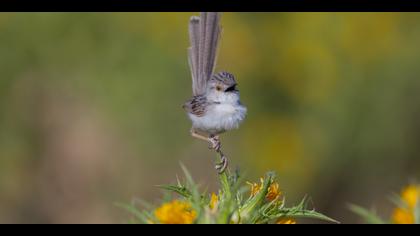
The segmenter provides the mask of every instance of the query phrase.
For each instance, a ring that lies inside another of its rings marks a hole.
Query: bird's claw
[[[218,152],[219,152],[221,147],[221,143],[219,137],[217,136],[211,136],[209,139],[210,142],[209,149],[213,149],[217,151]]]
[[[209,146],[210,149],[213,149],[220,154],[221,162],[216,164],[215,167],[219,174],[222,174],[226,169],[228,165],[228,161],[226,157],[224,155],[221,150],[221,143],[219,137],[214,135],[211,135],[209,138],[210,145]]]
[[[216,164],[216,166],[215,167],[219,174],[222,174],[226,169],[228,165],[228,161],[226,157],[222,153],[221,155],[221,162]]]

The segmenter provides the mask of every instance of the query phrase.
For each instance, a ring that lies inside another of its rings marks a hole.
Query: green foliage
[[[420,203],[416,204],[416,206],[414,210],[414,219],[416,224],[420,224],[420,204],[418,204]]]
[[[355,205],[350,204],[349,209],[361,217],[366,223],[379,224],[389,223],[406,224],[420,224],[420,199],[419,195],[420,193],[419,188],[417,184],[412,184],[405,187],[400,195],[394,194],[390,197],[390,202],[392,202],[395,206],[393,214],[389,221],[383,219],[377,215],[375,209],[369,210],[362,207]]]
[[[349,204],[349,209],[362,218],[366,223],[373,224],[383,224],[387,223],[387,222],[380,218],[377,214],[375,210],[369,210],[359,206],[353,204]]]
[[[212,207],[212,199],[205,193],[200,193],[199,188],[194,182],[192,177],[185,167],[181,165],[185,176],[185,180],[183,184],[178,180],[176,185],[162,185],[158,187],[175,194],[175,198],[188,203],[196,213],[196,217],[194,223],[245,224],[258,224],[275,223],[282,219],[289,219],[310,218],[329,222],[338,223],[337,221],[318,212],[312,209],[308,209],[308,198],[304,197],[298,205],[290,207],[286,206],[286,197],[280,198],[280,191],[275,199],[267,199],[270,187],[275,181],[275,173],[271,172],[267,173],[264,178],[258,191],[253,195],[244,190],[243,183],[238,176],[238,172],[231,176],[227,171],[219,175],[219,179],[220,189],[218,194],[217,203]],[[131,213],[135,220],[132,222],[147,223],[160,223],[156,216],[152,207],[142,211],[132,205],[117,204],[121,207]]]

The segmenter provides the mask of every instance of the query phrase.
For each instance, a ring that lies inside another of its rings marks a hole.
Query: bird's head
[[[239,90],[237,90],[237,84],[233,75],[227,72],[222,71],[213,75],[208,82],[207,87],[207,95],[210,100],[221,102],[228,102],[236,103],[239,99]]]

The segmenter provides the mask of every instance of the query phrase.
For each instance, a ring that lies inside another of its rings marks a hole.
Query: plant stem
[[[233,201],[232,196],[230,180],[229,175],[230,170],[227,167],[226,170],[218,175],[221,187],[221,193],[223,200],[223,205],[221,208],[220,214],[217,220],[217,223],[221,224],[219,223],[225,224],[229,223],[231,210]],[[217,158],[221,161],[221,157]]]

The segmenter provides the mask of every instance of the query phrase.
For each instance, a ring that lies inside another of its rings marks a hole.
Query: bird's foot
[[[209,137],[210,145],[209,144],[209,149],[213,149],[218,152],[219,152],[221,147],[221,143],[219,137],[220,136],[213,136],[213,135]]]
[[[215,167],[219,174],[222,174],[226,169],[228,165],[228,161],[227,157],[222,154],[224,153],[220,153],[221,157],[221,162],[216,164],[216,166]]]

